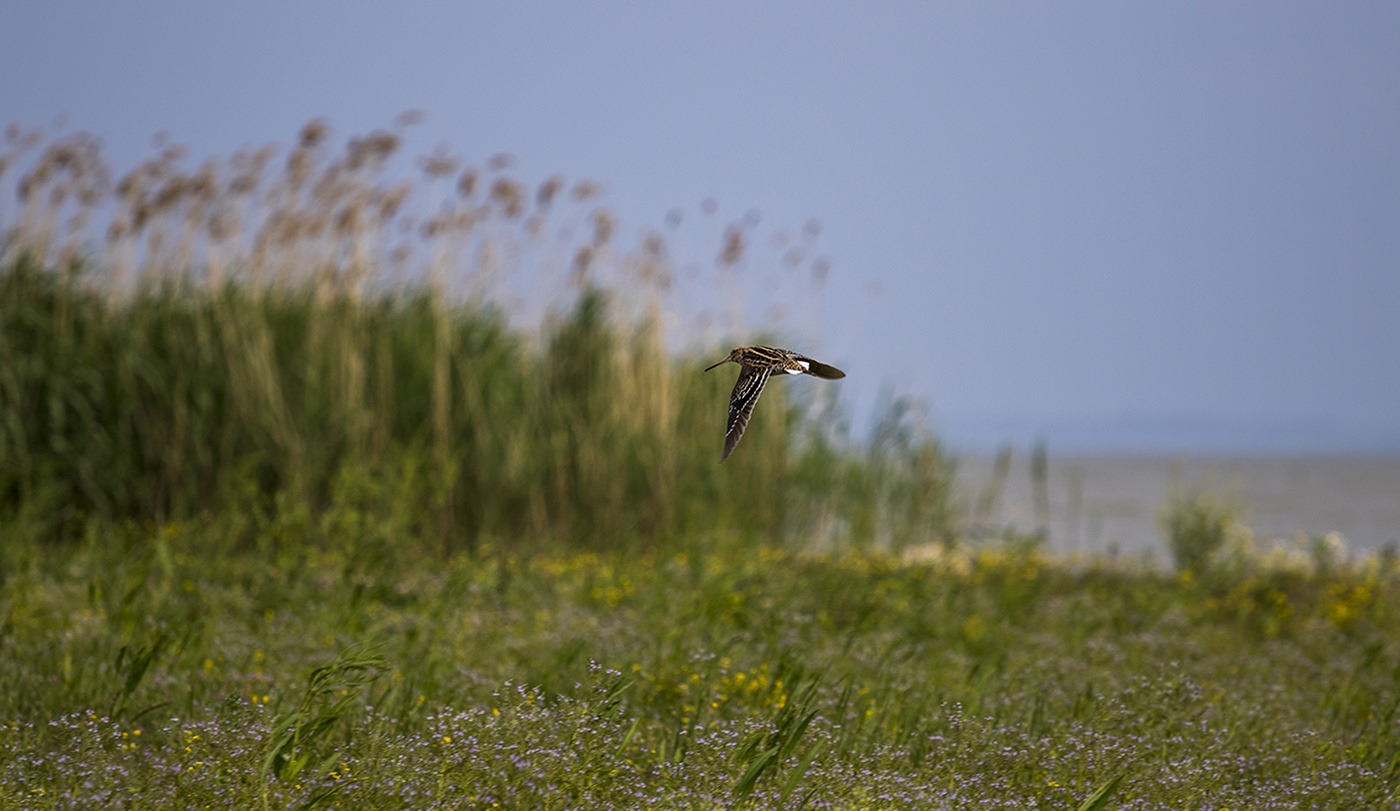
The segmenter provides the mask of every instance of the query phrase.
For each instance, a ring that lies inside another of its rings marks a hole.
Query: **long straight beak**
[[[717,363],[712,365],[704,370],[703,371],[707,372],[725,363],[729,362],[729,357]]]

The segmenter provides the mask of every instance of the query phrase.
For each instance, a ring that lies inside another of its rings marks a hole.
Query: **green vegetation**
[[[1215,496],[1202,492],[1175,492],[1164,507],[1161,522],[1177,569],[1198,574],[1206,570],[1227,547],[1230,532],[1238,526],[1235,509]]]
[[[1227,582],[1102,567],[1074,570],[1029,552],[935,551],[898,558],[872,551],[816,555],[745,544],[701,551],[511,553],[492,548],[452,555],[366,553],[369,543],[303,542],[301,530],[276,523],[253,530],[263,547],[244,548],[240,521],[228,514],[218,522],[98,528],[63,548],[11,544],[1,597],[5,656],[0,659],[0,803],[15,808],[127,807],[679,807],[971,808],[998,801],[1010,807],[1075,808],[1098,788],[1122,778],[1104,808],[1396,807],[1400,757],[1395,714],[1400,691],[1397,572],[1374,569],[1320,576],[1261,571]],[[322,518],[328,526],[354,526],[354,506],[342,503]]]
[[[580,217],[560,207],[562,180],[546,180],[528,211],[523,185],[502,175],[463,169],[453,194],[428,217],[411,215],[412,188],[380,177],[397,140],[390,132],[353,140],[341,158],[324,155],[325,126],[313,121],[289,156],[286,170],[263,190],[264,152],[182,173],[171,149],[115,184],[117,210],[99,257],[85,260],[76,236],[55,246],[56,222],[93,220],[103,202],[105,167],[86,138],[53,143],[19,183],[25,209],[0,266],[0,513],[16,515],[43,538],[74,537],[86,516],[164,521],[226,509],[303,516],[311,533],[326,505],[349,498],[366,520],[396,524],[396,543],[423,542],[453,550],[557,543],[594,548],[669,546],[736,535],[751,541],[822,536],[886,544],[950,537],[950,470],[937,444],[903,424],[899,405],[863,453],[841,447],[832,408],[787,406],[781,394],[758,410],[740,455],[717,466],[732,375],[701,373],[703,355],[669,353],[661,330],[672,276],[662,241],[652,234],[634,251],[610,248],[612,218],[601,207],[585,213],[592,231],[580,245],[547,237]],[[507,292],[490,285],[506,269],[558,294],[537,323],[519,326]],[[440,153],[424,161],[428,196],[457,163]],[[497,267],[511,255],[549,265],[551,255],[571,256],[556,279],[537,267]],[[578,183],[570,197],[587,203],[592,186]],[[739,261],[741,248],[725,245],[726,268]],[[395,245],[403,230],[420,236]]]
[[[21,205],[0,259],[0,741],[0,808],[1079,808],[1400,807],[1400,576],[1393,558],[1283,566],[1202,534],[1181,573],[1048,560],[1032,538],[984,538],[958,525],[949,459],[895,401],[864,444],[851,439],[832,404],[768,393],[735,456],[718,464],[730,377],[698,372],[723,353],[681,348],[663,325],[698,293],[672,271],[659,237],[620,249],[590,184],[547,180],[532,196],[495,161],[479,172],[440,151],[422,160],[421,185],[384,181],[397,135],[376,132],[330,157],[324,127],[313,121],[269,185],[266,150],[184,171],[172,149],[112,184],[89,138],[54,141],[18,181]],[[740,224],[726,232],[714,281],[721,298],[753,238]],[[537,319],[511,303],[519,276],[540,307]],[[86,230],[109,202],[115,209],[99,248]],[[1169,509],[1187,531],[1197,510],[1187,502]]]

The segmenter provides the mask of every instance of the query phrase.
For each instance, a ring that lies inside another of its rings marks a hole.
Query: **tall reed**
[[[398,129],[351,139],[342,154],[331,155],[327,125],[313,120],[269,180],[276,149],[249,150],[186,171],[183,150],[169,145],[114,183],[94,139],[80,135],[50,141],[17,180],[18,216],[6,225],[0,271],[0,515],[29,522],[48,538],[76,532],[88,518],[170,520],[233,508],[265,523],[286,515],[324,516],[332,507],[384,543],[415,539],[453,550],[535,541],[607,546],[751,538],[909,541],[949,537],[949,464],[932,438],[900,430],[869,444],[833,440],[831,409],[799,408],[780,394],[759,407],[740,453],[718,465],[730,378],[702,373],[704,354],[668,349],[667,326],[693,297],[678,294],[664,239],[649,233],[635,249],[613,246],[613,216],[596,203],[597,185],[549,179],[533,193],[504,172],[505,157],[468,169],[442,148],[419,161],[420,180],[387,179],[401,139]],[[10,131],[4,168],[40,139]],[[343,534],[346,523],[310,520],[311,534]],[[739,260],[726,242],[720,276]],[[94,222],[107,224],[103,239],[93,239]]]

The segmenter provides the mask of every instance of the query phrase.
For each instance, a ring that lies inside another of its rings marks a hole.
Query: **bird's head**
[[[726,358],[706,368],[704,371],[709,371],[725,363],[731,362],[742,363],[742,353],[743,347],[735,347]]]

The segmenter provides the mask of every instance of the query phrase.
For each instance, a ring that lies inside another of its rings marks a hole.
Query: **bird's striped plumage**
[[[724,450],[721,462],[730,455],[745,431],[755,406],[770,376],[775,373],[796,374],[807,374],[826,379],[839,379],[846,375],[841,370],[789,350],[765,346],[751,346],[734,348],[728,357],[706,369],[708,371],[728,362],[739,363],[741,370],[730,398]]]

